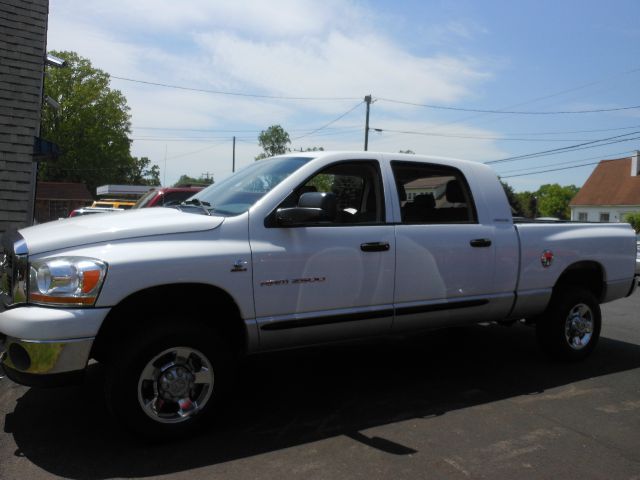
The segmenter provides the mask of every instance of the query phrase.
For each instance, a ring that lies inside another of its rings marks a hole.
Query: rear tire
[[[189,324],[164,322],[152,326],[136,335],[113,355],[108,365],[105,389],[107,406],[119,422],[127,429],[150,441],[162,441],[175,439],[196,433],[212,421],[219,412],[221,403],[230,387],[234,363],[228,347],[220,336],[211,329],[198,323]]]
[[[597,344],[601,329],[601,313],[599,304],[596,298],[590,291],[580,287],[567,287],[554,293],[546,312],[537,320],[536,327],[537,338],[541,347],[552,356],[559,359],[572,361],[584,359],[593,351]]]

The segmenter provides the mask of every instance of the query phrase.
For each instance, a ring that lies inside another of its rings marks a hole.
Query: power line
[[[524,158],[509,159],[504,161],[515,161],[551,155],[572,152],[594,148],[598,148],[603,146],[631,141],[640,139],[640,135],[639,137],[633,137],[633,138],[617,140],[596,145],[591,145],[564,151],[555,151],[547,153],[543,153],[536,155],[532,155],[528,157]],[[488,161],[484,163],[489,163]]]
[[[140,141],[163,142],[210,142],[220,140],[227,140],[232,138],[232,135],[228,135],[224,136],[186,136],[174,137],[152,136],[135,137],[131,137],[131,140]],[[254,139],[257,137],[251,136],[236,136],[236,138]]]
[[[314,134],[314,137],[325,137],[352,135],[355,131],[361,131],[363,127],[350,127],[350,128],[338,131],[324,131]]]
[[[241,139],[240,140],[237,136],[236,138],[237,142],[240,143],[249,144],[254,146],[256,145],[255,142],[251,142],[247,140]]]
[[[215,129],[195,128],[173,127],[157,127],[135,126],[134,125],[133,130],[146,130],[169,131],[201,132],[212,133],[260,133],[262,129]],[[333,127],[327,130],[340,130],[360,128],[362,126],[350,125],[349,126],[339,127]],[[309,129],[290,129],[289,132],[305,132]]]
[[[257,129],[232,129],[228,130],[224,129],[211,129],[195,128],[173,127],[157,127],[137,126],[133,126],[132,129],[135,130],[147,130],[170,131],[182,131],[203,132],[226,133],[257,133],[261,131]]]
[[[217,146],[221,145],[226,142],[220,142],[213,144],[201,149],[172,156],[166,158],[169,159],[173,159],[180,158],[203,152],[204,151],[211,149]]]
[[[565,153],[568,151],[575,151],[590,148],[594,148],[606,145],[634,140],[638,139],[639,137],[630,138],[618,140],[613,139],[618,139],[640,133],[639,131],[629,133],[583,143],[569,146],[537,152],[490,161],[484,162],[486,164],[492,164],[515,161],[558,153]],[[610,142],[599,145],[591,145],[597,143],[606,142],[610,140],[614,140]]]
[[[626,130],[640,128],[640,124],[631,126],[603,129],[578,130],[566,131],[526,132],[518,132],[506,133],[499,137],[465,135],[462,133],[440,134],[432,132],[427,132],[409,131],[375,128],[371,127],[371,129],[379,132],[385,132],[434,136],[450,137],[455,138],[471,138],[495,140],[510,140],[509,136],[529,136],[592,133]],[[259,133],[263,130],[257,129],[216,129],[194,128],[172,127],[158,127],[134,126],[132,130],[144,130],[176,132],[226,133]],[[350,125],[348,126],[326,128],[323,130],[336,130],[344,132],[361,129],[362,126]],[[132,139],[147,140],[151,140],[151,138],[163,139],[166,137],[159,137],[139,136]],[[580,140],[558,139],[549,139],[549,141],[578,141]],[[289,132],[304,132],[308,129],[290,129]],[[208,138],[227,138],[220,135],[219,137],[205,137]],[[188,139],[191,137],[181,137],[180,138]]]
[[[640,72],[640,68],[634,68],[632,69],[611,75],[610,75],[601,79],[557,92],[552,94],[547,95],[522,102],[505,107],[503,109],[510,109],[533,103],[569,93],[608,81],[612,78],[633,73]],[[441,127],[485,116],[486,112],[474,115],[468,116],[440,124],[435,127],[440,129]],[[503,110],[502,108],[497,110]]]
[[[538,165],[531,167],[507,170],[502,172],[502,174],[518,172],[548,167],[554,167],[560,165],[566,165],[574,163],[578,163],[595,159],[602,160],[603,155],[597,155],[599,156],[590,157],[581,159],[562,162],[555,162],[550,164]],[[612,153],[603,156],[610,157],[620,155],[629,154],[635,152],[635,150],[627,150],[627,151]]]
[[[229,136],[216,136],[214,137],[132,137],[129,139],[136,141],[166,142],[209,142],[213,140],[229,139],[233,137]],[[241,138],[253,139],[255,137],[236,137]]]
[[[493,114],[508,114],[531,115],[548,115],[571,114],[599,113],[617,111],[636,109],[640,109],[640,105],[605,109],[578,110],[568,111],[525,111],[505,110],[483,109],[476,109],[427,104],[422,104],[405,101],[376,97],[376,100],[380,101],[434,109],[456,111],[480,113]]]
[[[277,95],[237,92],[190,87],[179,85],[135,79],[114,75],[109,76],[118,80],[154,86],[211,94],[279,100],[329,101],[340,101],[357,100],[357,97],[310,97]],[[566,111],[519,111],[504,109],[476,109],[425,104],[379,97],[378,100],[435,109],[469,112],[483,114],[511,114],[534,115],[574,114],[595,113],[627,110],[640,108],[640,105],[605,109],[601,109]],[[615,75],[611,75],[602,79],[531,100],[514,105],[514,107],[531,103],[557,96],[604,82],[615,76],[639,72],[640,68],[634,68]],[[461,119],[451,123],[465,120]]]
[[[215,136],[140,136],[130,137],[131,140],[141,141],[176,142],[198,142],[232,138],[232,136],[227,135],[221,136],[217,135]],[[361,129],[361,127],[350,127],[342,129],[328,129],[315,134],[314,135],[315,137],[324,136],[338,136],[347,135]],[[255,140],[258,136],[240,136],[236,135],[236,139],[244,139]]]
[[[291,140],[298,140],[305,137],[312,135],[319,131],[324,129],[343,118],[364,103],[364,101],[360,101],[360,102],[339,116],[333,120],[318,128],[317,128],[310,132],[294,138]]]
[[[635,125],[631,126],[604,129],[580,130],[567,131],[543,132],[531,132],[519,133],[515,132],[504,134],[507,135],[519,135],[524,136],[531,135],[529,136],[542,135],[555,135],[562,134],[585,133],[592,133],[612,131],[616,131],[640,128],[640,125]]]
[[[288,96],[270,95],[251,93],[234,92],[218,90],[196,88],[158,82],[154,82],[111,75],[111,78],[136,83],[188,91],[221,95],[256,98],[279,100],[321,101],[348,101],[357,100],[357,97],[304,97]]]
[[[130,137],[131,140],[142,142],[166,142],[170,143],[179,142],[210,142],[216,140],[227,140],[232,138],[232,136],[187,136],[175,137],[153,136],[137,136],[135,137]],[[351,127],[347,129],[341,129],[338,131],[320,131],[314,134],[314,137],[329,137],[349,135],[362,128],[360,127]],[[256,137],[252,136],[235,136],[238,142],[245,140],[249,142],[246,143],[255,143]],[[295,139],[301,138],[304,136],[293,138]]]
[[[467,139],[488,140],[511,141],[547,142],[561,142],[580,141],[584,141],[587,139],[554,139],[522,138],[497,137],[495,136],[481,136],[450,134],[442,134],[430,132],[407,131],[399,130],[376,128],[370,128],[377,132],[390,132],[395,133],[417,135]]]
[[[601,162],[593,162],[585,164],[574,166],[556,168],[550,169],[534,172],[519,174],[499,177],[504,179],[509,178],[519,177],[538,174],[546,173],[556,171],[566,170],[576,168],[581,168],[586,166],[590,166],[599,164]]]

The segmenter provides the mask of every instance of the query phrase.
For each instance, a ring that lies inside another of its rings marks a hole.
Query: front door
[[[253,222],[250,233],[253,264],[255,309],[262,348],[269,349],[384,333],[389,331],[392,324],[395,250],[394,226],[386,224],[383,189],[378,162],[370,160],[356,160],[336,163],[324,168],[301,185],[282,203],[282,207],[296,206],[299,196],[307,192],[327,192],[336,196],[338,214],[330,220],[291,227]]]

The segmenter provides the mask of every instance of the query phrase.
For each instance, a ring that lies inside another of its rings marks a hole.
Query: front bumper
[[[32,386],[65,384],[82,374],[87,365],[95,337],[109,309],[58,309],[29,306],[11,309],[0,313],[0,364],[9,378],[19,383]]]
[[[87,364],[94,338],[77,339],[50,341],[42,341],[24,340],[8,337],[4,341],[4,351],[3,366],[25,373],[36,374],[53,374],[62,373],[84,369]]]
[[[94,338],[53,341],[30,341],[7,337],[4,341],[0,340],[0,359],[2,359],[0,366],[7,376],[17,383],[29,386],[57,386],[76,383],[81,379],[88,360]]]

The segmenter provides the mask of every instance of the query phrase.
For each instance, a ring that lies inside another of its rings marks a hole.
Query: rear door
[[[462,172],[453,167],[419,162],[391,161],[391,167],[396,185],[400,212],[400,222],[396,226],[396,276],[394,301],[396,312],[393,330],[403,330],[444,325],[491,318],[494,303],[498,301],[512,301],[495,298],[491,294],[493,287],[495,260],[494,227],[480,224],[471,191]]]

